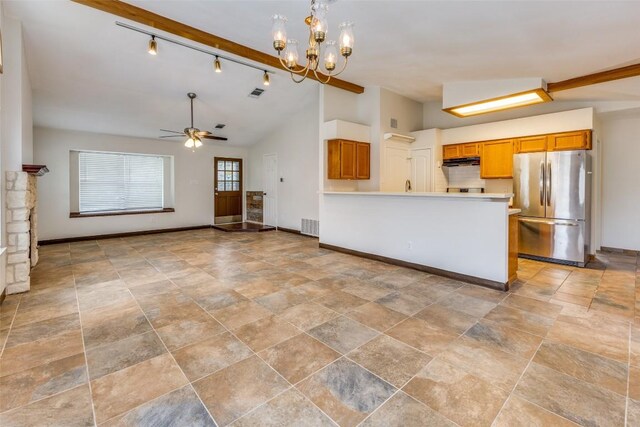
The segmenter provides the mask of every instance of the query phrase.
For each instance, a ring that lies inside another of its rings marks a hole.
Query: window
[[[240,191],[240,162],[231,160],[217,160],[217,191]]]
[[[164,160],[163,156],[96,152],[78,152],[79,178],[79,213],[114,211],[128,211],[159,210],[163,209],[164,199]]]

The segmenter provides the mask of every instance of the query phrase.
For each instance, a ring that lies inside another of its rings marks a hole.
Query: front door
[[[242,181],[242,159],[230,158],[220,158],[216,157],[214,160],[214,186],[215,190],[214,205],[215,216],[214,223],[219,224],[242,221],[242,196],[243,192]]]

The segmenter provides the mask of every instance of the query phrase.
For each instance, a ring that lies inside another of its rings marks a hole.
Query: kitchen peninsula
[[[512,241],[510,250],[509,215],[517,214],[518,210],[509,209],[510,194],[496,193],[469,194],[459,193],[416,193],[346,192],[325,191],[321,196],[320,223],[320,246],[327,248],[395,263],[497,289],[508,290],[509,283],[515,278],[515,271],[509,271],[510,259],[516,256],[517,244]]]

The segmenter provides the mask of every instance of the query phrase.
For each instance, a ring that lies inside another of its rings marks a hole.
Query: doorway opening
[[[214,224],[225,224],[229,223],[242,222],[243,167],[242,159],[232,158],[225,158],[215,157],[214,162]]]

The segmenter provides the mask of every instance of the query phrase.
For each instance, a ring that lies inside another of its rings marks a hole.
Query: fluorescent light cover
[[[487,113],[546,102],[553,100],[543,89],[536,89],[534,90],[515,94],[493,99],[485,100],[461,106],[448,108],[444,110],[459,117],[464,117]]]

